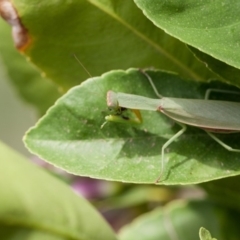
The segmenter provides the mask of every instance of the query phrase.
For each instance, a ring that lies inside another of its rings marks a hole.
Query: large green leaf
[[[207,67],[217,74],[220,78],[221,79],[226,82],[229,83],[233,84],[239,87],[240,87],[240,69],[238,69],[229,65],[210,56],[192,47],[189,47],[190,49],[199,60],[205,63]]]
[[[225,239],[219,237],[223,235],[222,224],[218,218],[216,206],[204,201],[192,201],[188,202],[180,201],[176,201],[169,204],[163,208],[156,209],[151,212],[141,216],[133,221],[132,223],[125,227],[120,231],[119,236],[121,240],[130,240],[135,239],[134,236],[137,236],[137,240],[170,240],[174,239],[183,240],[192,240],[198,239],[199,229],[203,226],[208,228],[215,237],[216,235],[220,239]],[[239,234],[236,228],[235,233]],[[226,238],[229,240],[235,238]],[[224,214],[224,211],[221,212]]]
[[[240,49],[239,38],[240,27],[239,23],[240,17],[239,13],[240,9],[240,2],[233,0],[218,0],[212,1],[184,0],[186,1],[178,0],[161,1],[157,0],[134,0],[137,5],[141,8],[146,16],[156,25],[171,35],[188,44],[228,64],[237,68],[240,68],[240,57],[239,53]],[[237,85],[240,85],[239,80]]]
[[[44,239],[55,240],[59,239],[92,240],[100,239],[104,240],[108,239],[115,240],[116,236],[99,214],[82,198],[78,196],[66,185],[43,170],[35,166],[29,162],[20,155],[1,143],[0,148],[1,155],[0,158],[0,169],[2,169],[0,177],[0,187],[1,191],[0,198],[0,238],[5,240],[16,239],[20,240],[25,239],[33,240]]]
[[[209,196],[213,201],[225,206],[229,208],[235,209],[240,212],[240,178],[238,175],[237,177],[233,177],[229,178],[221,179],[217,181],[214,181],[202,184],[201,186],[208,192]],[[224,198],[221,196],[225,196]]]
[[[101,129],[104,119],[103,112],[106,108],[106,94],[108,90],[131,93],[154,98],[156,97],[146,77],[136,69],[125,71],[113,71],[105,74],[101,77],[92,78],[72,89],[58,101],[42,119],[27,134],[25,138],[25,144],[31,151],[49,162],[74,174],[97,178],[139,183],[154,183],[159,175],[161,159],[161,147],[171,136],[179,130],[179,126],[169,119],[158,112],[143,111],[143,125],[133,126],[116,123],[108,123]],[[228,151],[210,138],[204,131],[193,128],[189,128],[187,132],[177,141],[171,144],[165,153],[165,168],[161,183],[168,184],[186,184],[199,183],[229,176],[238,175],[240,170],[240,154]],[[210,87],[216,88],[221,86],[216,83],[202,85],[198,83],[191,82],[180,79],[177,75],[159,71],[148,71],[158,88],[164,96],[194,98],[203,98],[206,89]],[[222,140],[233,147],[240,148],[238,142],[239,134],[230,134],[222,136]]]
[[[119,0],[84,0],[64,1],[60,0],[54,1],[43,0],[40,5],[38,0],[12,0],[13,4],[17,11],[21,22],[27,30],[27,36],[29,40],[22,50],[30,59],[36,65],[50,78],[64,89],[67,89],[78,84],[87,78],[87,74],[73,56],[74,53],[93,76],[98,75],[113,69],[125,69],[131,67],[155,67],[175,71],[187,77],[202,80],[207,79],[213,75],[203,64],[196,60],[183,43],[171,37],[155,26],[147,19],[137,7],[132,0],[125,1]]]
[[[39,115],[43,115],[46,111],[55,101],[60,95],[58,91],[56,86],[48,80],[40,76],[40,73],[32,66],[28,63],[24,57],[20,55],[14,47],[11,37],[10,29],[8,25],[0,19],[0,33],[1,37],[0,46],[0,57],[8,75],[11,82],[14,86],[19,95],[27,102],[35,107],[39,114]]]

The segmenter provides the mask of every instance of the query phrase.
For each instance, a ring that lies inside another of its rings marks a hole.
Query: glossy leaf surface
[[[42,119],[26,134],[25,143],[29,150],[51,163],[74,174],[104,179],[128,182],[143,183],[154,183],[160,173],[161,155],[161,146],[180,129],[172,120],[157,112],[142,111],[143,124],[136,126],[109,122],[101,129],[105,116],[108,115],[106,104],[106,94],[108,90],[142,95],[148,97],[157,98],[145,76],[136,69],[125,71],[114,71],[107,73],[100,77],[89,79],[84,83],[72,89],[60,99],[56,103]],[[175,142],[170,145],[165,154],[165,171],[161,183],[168,184],[193,184],[230,176],[238,175],[240,170],[240,154],[228,151],[214,141],[202,130],[189,127],[187,131]],[[158,71],[148,71],[162,95],[172,97],[203,98],[206,89],[210,87],[226,89],[227,86],[216,83],[202,85],[198,83],[182,80],[176,75]],[[239,134],[219,135],[224,142],[235,148],[239,148],[238,140]],[[230,99],[237,101],[238,95]],[[224,95],[220,97],[230,97]]]

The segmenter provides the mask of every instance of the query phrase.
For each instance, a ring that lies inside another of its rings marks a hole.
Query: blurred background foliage
[[[55,3],[45,2],[38,8],[26,1],[13,0],[23,18],[23,22],[28,25],[34,41],[30,48],[24,51],[25,57],[16,50],[11,34],[11,29],[7,23],[0,18],[0,136],[2,141],[25,156],[63,182],[68,184],[76,193],[85,197],[96,207],[110,224],[114,230],[119,231],[119,239],[125,240],[137,238],[142,239],[179,239],[197,239],[200,226],[207,227],[218,240],[225,239],[238,239],[239,233],[238,225],[239,221],[239,177],[225,179],[202,184],[201,186],[174,186],[170,187],[146,185],[136,185],[106,181],[74,176],[50,165],[37,157],[30,154],[23,145],[22,140],[25,131],[35,123],[59,97],[72,87],[79,84],[89,76],[74,58],[73,54],[77,55],[94,77],[113,69],[126,69],[130,67],[154,67],[176,72],[189,79],[204,81],[218,76],[223,81],[239,86],[238,69],[224,63],[224,61],[231,63],[236,67],[238,63],[238,55],[231,61],[226,47],[219,55],[216,51],[214,57],[219,56],[220,61],[191,47],[189,48],[180,41],[181,35],[170,22],[165,22],[163,29],[167,29],[175,39],[157,27],[143,15],[142,11],[136,7],[134,1],[128,1],[123,4],[123,0],[109,1],[70,1],[56,10]],[[187,42],[200,47],[206,45],[207,52],[214,44],[222,41],[210,41],[206,44],[201,36],[195,41],[194,34],[183,36]],[[148,10],[155,9],[156,0],[151,7],[147,1],[141,0],[134,0],[139,6],[145,8],[148,16],[157,26],[161,25],[155,17],[150,15]],[[7,167],[7,158],[11,155],[1,143],[1,157],[2,169],[13,170],[17,164],[13,163]],[[9,179],[9,186],[19,182],[23,189],[22,198],[25,187],[22,181],[26,176],[23,169],[18,174],[12,171],[17,176]],[[21,235],[21,229],[11,229],[3,217],[3,223],[0,227],[0,234],[12,232]],[[239,7],[234,2],[228,5],[228,14],[232,5],[232,13],[230,20],[237,16]],[[162,18],[167,19],[165,15],[177,8],[173,7],[162,13]],[[221,8],[212,3],[211,8],[202,8],[207,11]],[[7,177],[1,174],[2,189],[5,188],[5,181]],[[191,0],[190,2],[199,6],[204,3]],[[229,33],[235,34],[238,30],[234,28]],[[221,32],[221,38],[227,36],[226,32]],[[188,21],[191,30],[191,25],[198,22]],[[14,208],[9,203],[9,213]],[[66,239],[60,234],[56,239]],[[234,49],[229,43],[228,50]],[[86,214],[86,222],[91,221]],[[209,70],[206,65],[210,67],[215,73]],[[112,234],[108,239],[115,239]],[[232,43],[237,44],[236,37]],[[139,49],[146,51],[139,53]],[[182,15],[174,13],[177,17]],[[192,14],[193,20],[196,15]]]

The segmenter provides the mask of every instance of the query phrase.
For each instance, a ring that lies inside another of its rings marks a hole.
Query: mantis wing
[[[114,93],[117,99],[118,105],[125,108],[143,110],[156,111],[160,111],[167,116],[172,119],[178,122],[197,127],[202,128],[206,130],[218,132],[229,132],[240,131],[240,103],[238,102],[219,101],[213,100],[190,99],[174,98],[170,98],[164,97],[160,99],[153,99],[141,96],[129,94],[121,93],[115,93],[111,91],[111,93]]]
[[[221,101],[209,100],[191,99],[169,98],[164,98],[160,99],[161,103],[158,110],[160,111],[172,119],[185,124],[195,126],[206,130],[218,132],[224,132],[240,131],[240,103],[236,102]]]

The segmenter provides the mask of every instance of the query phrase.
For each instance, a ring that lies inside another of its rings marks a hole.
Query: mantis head
[[[107,92],[107,103],[109,116],[108,114],[105,118],[106,122],[101,126],[101,128],[108,122],[114,122],[132,124],[140,124],[142,123],[142,119],[141,114],[139,110],[133,109],[124,108],[120,106],[119,105],[117,97],[117,93],[114,92],[110,90],[110,91]]]

